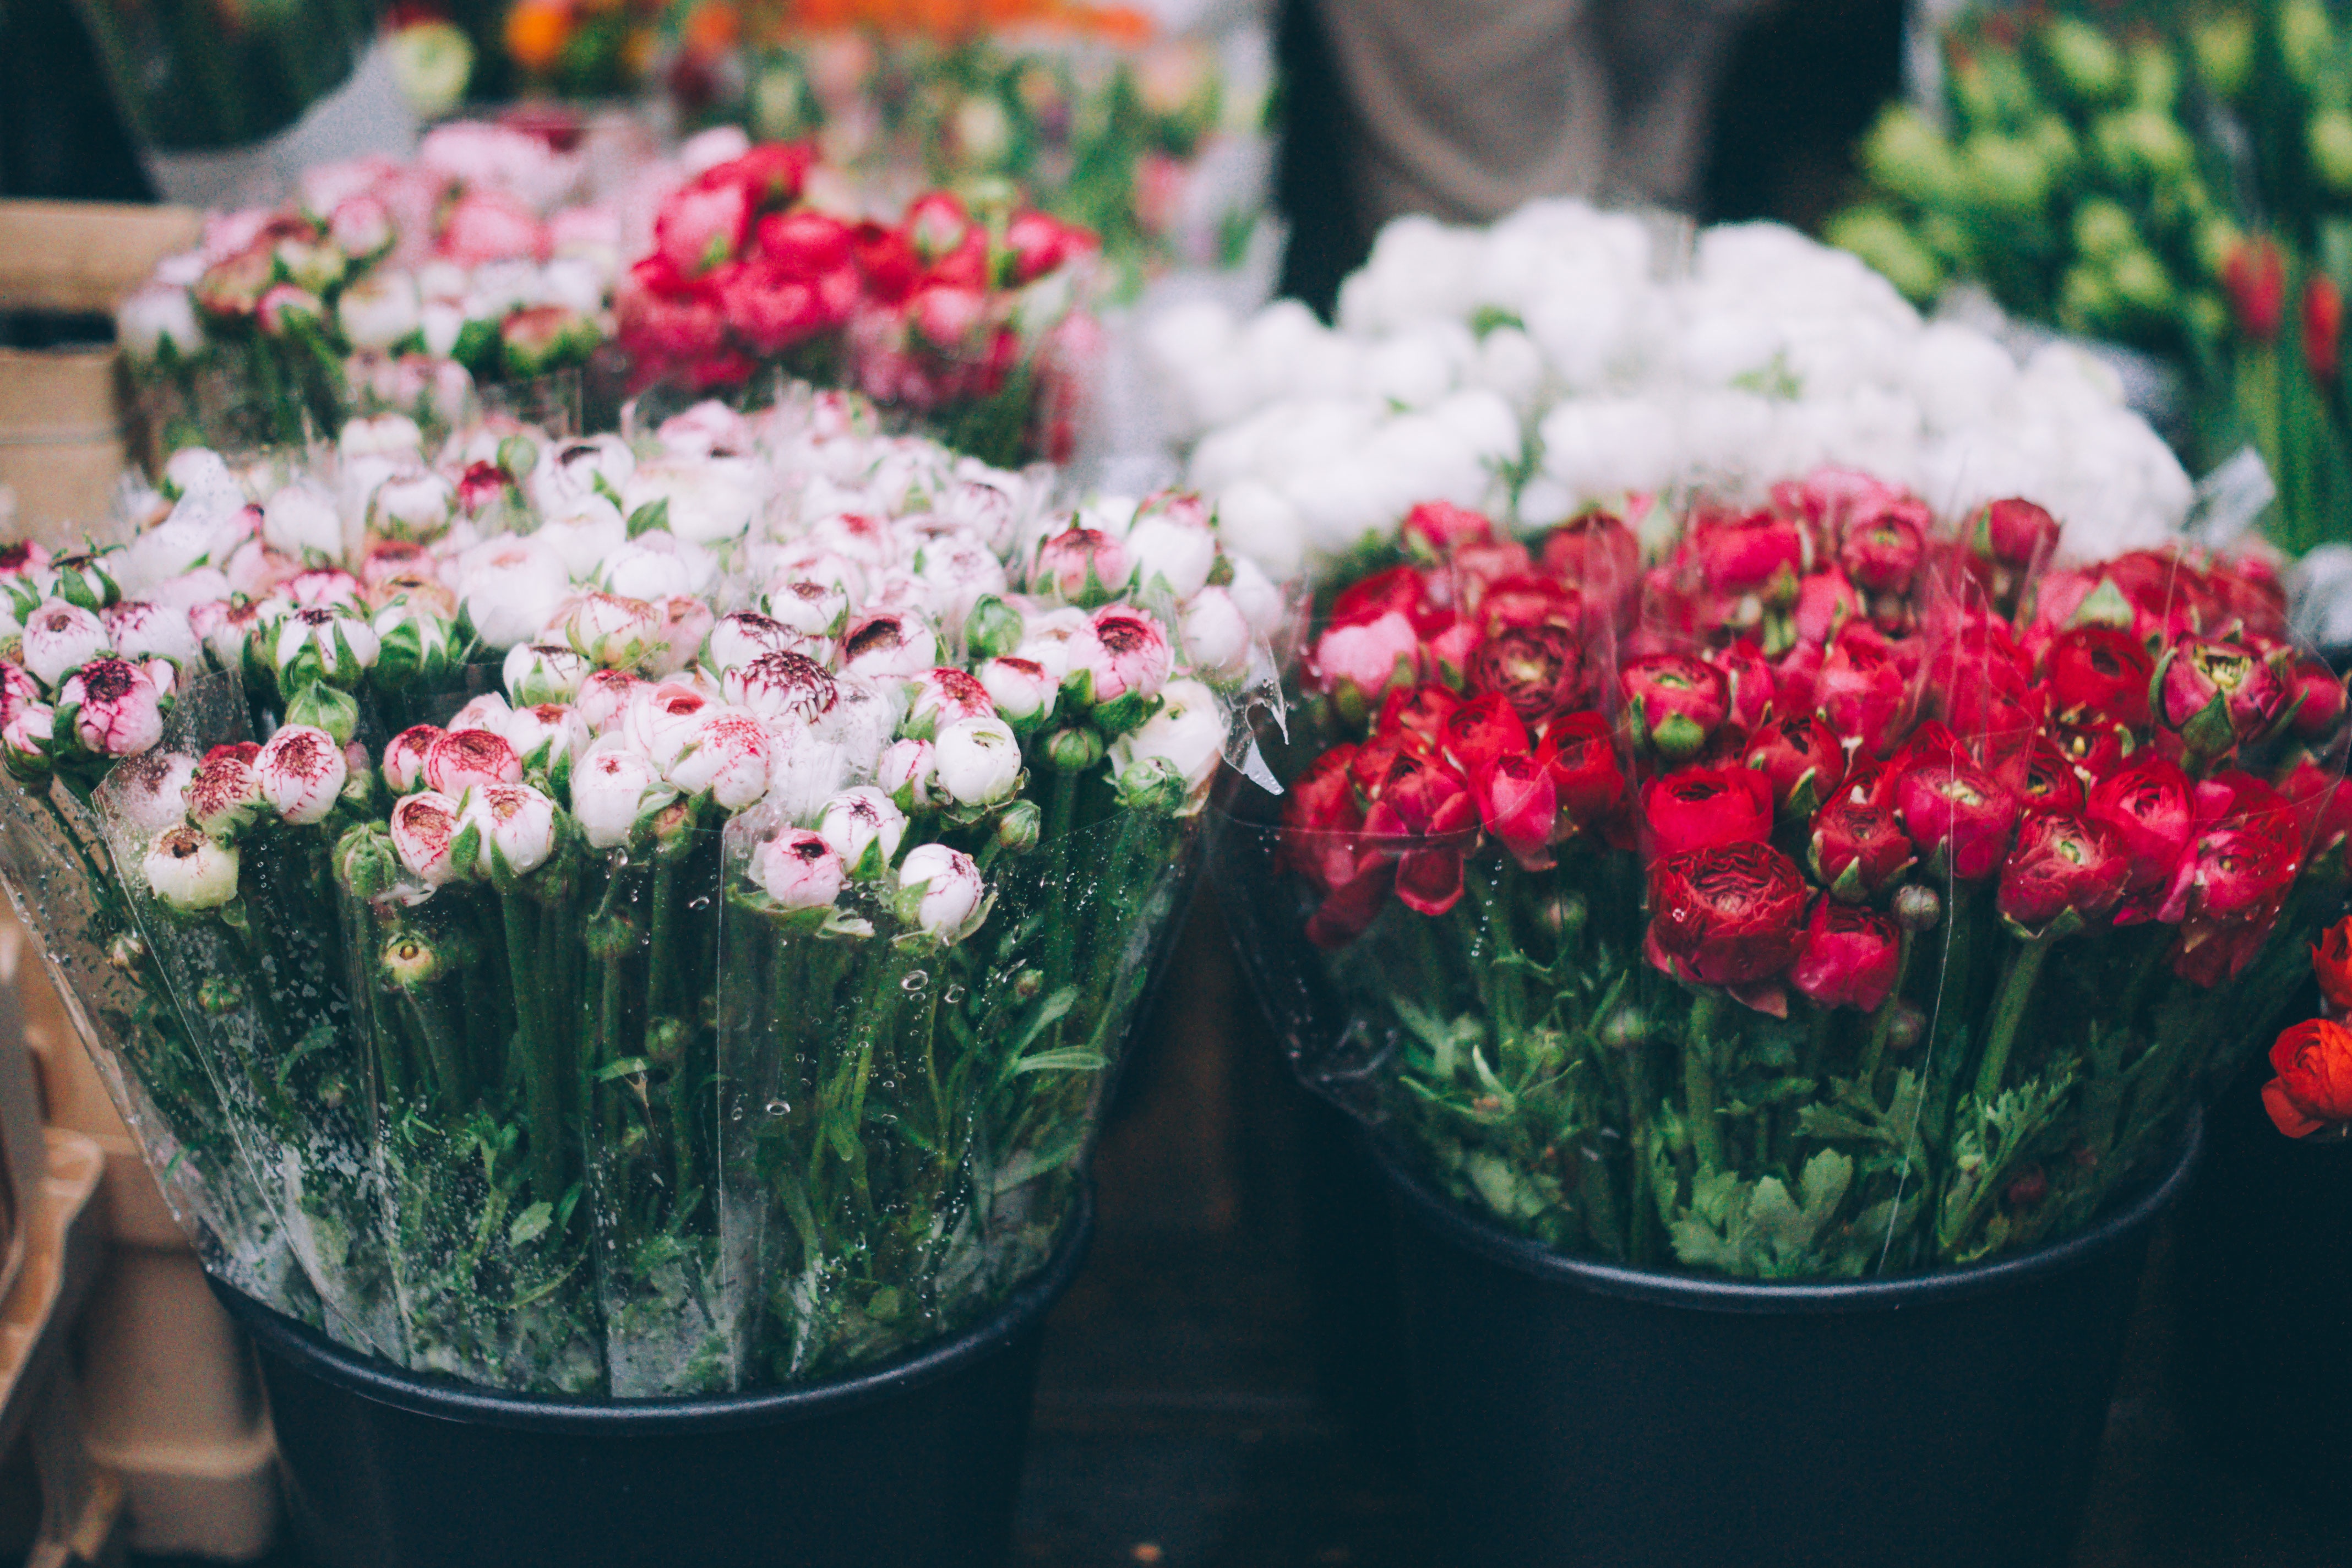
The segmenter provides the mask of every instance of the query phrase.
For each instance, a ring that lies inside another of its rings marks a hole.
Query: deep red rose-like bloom
[[[2127,861],[2126,889],[2139,895],[2168,887],[2196,827],[2192,782],[2178,764],[2154,753],[2144,752],[2092,786],[2084,815],[2115,831]]]
[[[2272,900],[2254,919],[2225,925],[2191,924],[2183,926],[2167,959],[2173,974],[2208,990],[2236,980],[2264,947],[2282,910],[2283,898]]]
[[[1444,915],[1458,901],[1463,893],[1462,858],[1480,817],[1464,780],[1446,768],[1423,764],[1397,773],[1366,816],[1362,836],[1368,851],[1397,859],[1395,894],[1410,909],[1425,915]]]
[[[1790,969],[1790,983],[1801,994],[1822,1007],[1849,1006],[1869,1013],[1881,1006],[1897,979],[1901,937],[1895,923],[1885,914],[1823,897],[1816,900],[1803,933],[1803,949]]]
[[[1843,572],[1833,568],[1806,575],[1801,581],[1793,619],[1800,641],[1820,647],[1828,645],[1846,621],[1863,614],[1863,605],[1859,592]]]
[[[2053,642],[2046,657],[2047,679],[2055,712],[2063,722],[2077,725],[2096,721],[2118,723],[2141,731],[2150,724],[2149,689],[2155,665],[2144,645],[2126,632],[2101,626],[2084,626],[2062,632]]]
[[[1731,647],[1710,650],[1706,658],[1725,673],[1728,700],[1727,721],[1741,730],[1753,732],[1775,709],[1776,685],[1771,666],[1753,643],[1744,641]]]
[[[1768,841],[1774,818],[1770,784],[1760,773],[1739,765],[1715,768],[1689,768],[1648,781],[1641,797],[1651,852],[1657,858],[1669,858],[1725,844]]]
[[[855,268],[850,226],[838,218],[806,207],[761,216],[754,227],[754,247],[761,256],[794,277],[812,279]]]
[[[1511,628],[1550,625],[1575,628],[1583,617],[1580,596],[1549,579],[1517,574],[1486,584],[1478,594],[1476,608],[1477,622],[1488,636]]]
[[[2278,1076],[2263,1086],[2263,1100],[2276,1127],[2289,1138],[2301,1138],[2329,1126],[2352,1122],[2352,1031],[2326,1019],[2309,1019],[2289,1027],[2278,1037],[2270,1052],[2270,1062]]]
[[[1992,875],[2001,865],[2019,811],[2019,803],[1997,780],[1978,768],[1947,763],[1922,763],[1903,773],[1895,786],[1895,805],[1907,831],[1922,857],[1945,854],[1953,875],[1963,880],[1978,880]]]
[[[2002,915],[2018,925],[2039,931],[2070,910],[2087,922],[2112,910],[2125,895],[2130,862],[2111,829],[2076,816],[2045,814],[2026,816],[2002,868],[1996,900]]]
[[[2302,825],[2307,860],[2315,860],[2344,846],[2352,836],[2352,783],[2306,759],[2297,763],[2282,784],[2283,793],[2294,803]]]
[[[1488,693],[1457,704],[1445,718],[1443,738],[1443,752],[1456,768],[1472,776],[1501,757],[1528,754],[1532,749],[1527,726],[1503,695]]]
[[[853,226],[849,237],[854,260],[874,300],[884,307],[894,307],[903,302],[921,279],[923,266],[908,237],[898,230],[868,220]]]
[[[2340,288],[2324,272],[2314,270],[2305,282],[2302,303],[2302,338],[2305,364],[2315,381],[2331,387],[2338,375],[2345,304]]]
[[[1626,803],[1626,782],[1609,721],[1598,712],[1583,711],[1554,720],[1545,730],[1538,754],[1556,783],[1559,806],[1580,829],[1597,829],[1620,814]]]
[[[1512,538],[1461,544],[1449,556],[1444,575],[1453,585],[1453,601],[1465,606],[1475,605],[1492,585],[1507,581],[1535,577],[1533,559],[1524,544]]]
[[[2312,950],[2312,967],[2320,989],[2331,1005],[2340,1012],[2352,1010],[2352,916],[2331,924]]]
[[[1865,622],[1849,622],[1828,650],[1814,684],[1813,704],[1841,736],[1857,742],[1861,751],[1874,755],[1882,753],[1906,703],[1908,685],[1895,647]]]
[[[1916,727],[1885,765],[1897,773],[1919,764],[1938,763],[1969,766],[1976,763],[1975,755],[1948,724],[1931,720]]]
[[[1376,733],[1394,738],[1405,750],[1418,756],[1434,758],[1444,755],[1447,724],[1462,700],[1447,687],[1425,683],[1410,688],[1391,690],[1384,700],[1374,729]]]
[[[2025,567],[2054,549],[2062,531],[2055,519],[2040,505],[2020,498],[1991,501],[1978,515],[1969,532],[1969,543],[1976,552],[2005,566]]]
[[[1737,987],[1755,984],[1781,973],[1802,949],[1806,893],[1803,879],[1793,862],[1766,844],[1742,843],[1706,849],[1655,864],[1650,880],[1652,918],[1648,931],[1651,962],[1672,973],[1704,984]]]
[[[1423,615],[1427,598],[1427,580],[1418,569],[1411,566],[1398,566],[1362,579],[1343,589],[1335,596],[1328,623],[1334,626],[1369,624],[1391,612],[1405,616],[1410,620]]]
[[[1809,854],[1814,875],[1842,900],[1858,902],[1889,884],[1916,860],[1914,847],[1892,806],[1874,798],[1868,784],[1849,778],[1812,818]]]
[[[1776,710],[1790,714],[1813,713],[1817,709],[1817,688],[1819,674],[1825,661],[1825,648],[1819,644],[1800,640],[1774,666]]]
[[[1283,803],[1283,828],[1277,847],[1280,863],[1326,894],[1353,879],[1356,869],[1355,833],[1361,826],[1364,814],[1350,769],[1357,747],[1344,743],[1324,752],[1304,776],[1292,784]]]
[[[2158,917],[2167,923],[2202,926],[2239,923],[2269,919],[2275,911],[2275,900],[2291,885],[2299,868],[2300,846],[2291,825],[2271,823],[2249,816],[2234,816],[2196,832],[2168,888]]]
[[[2347,710],[2346,684],[2323,660],[2306,657],[2294,664],[2290,681],[2290,700],[2298,700],[2292,724],[2294,733],[2308,740],[2332,733]]]
[[[2025,813],[2081,814],[2086,803],[2085,789],[2070,759],[2048,735],[2036,731],[2020,745],[2012,745],[1998,758],[1994,771],[2001,784],[2018,797]]]
[[[1846,770],[1843,751],[1827,726],[1810,715],[1798,714],[1772,719],[1754,732],[1743,758],[1746,765],[1761,773],[1770,784],[1776,809],[1810,815],[1835,791]]]
[[[1620,671],[1620,687],[1628,709],[1642,733],[1663,755],[1676,761],[1697,754],[1729,714],[1729,684],[1723,672],[1700,658],[1666,652],[1638,659]]]
[[[1485,829],[1499,840],[1524,868],[1539,871],[1554,864],[1549,851],[1558,816],[1558,785],[1548,767],[1537,758],[1523,754],[1500,756],[1473,778],[1473,794]]]
[[[1542,570],[1563,583],[1575,586],[1587,597],[1602,600],[1631,586],[1639,570],[1640,547],[1633,533],[1620,519],[1607,511],[1591,510],[1567,521],[1545,538],[1541,553]]]
[[[1696,558],[1706,590],[1719,595],[1758,595],[1780,602],[1793,601],[1804,563],[1804,539],[1795,521],[1766,510],[1702,521],[1694,527],[1686,547]]]
[[[1840,549],[1838,561],[1853,583],[1867,593],[1898,595],[1909,587],[1924,558],[1927,544],[1920,530],[1910,519],[1892,511],[1884,511],[1850,528]]]
[[[2210,757],[2267,731],[2282,713],[2290,696],[2287,688],[2269,661],[2242,645],[2190,636],[2177,640],[2160,678],[2160,719],[2168,728],[2179,731],[2192,749]]]
[[[1433,558],[1443,558],[1458,546],[1492,541],[1494,524],[1483,514],[1443,501],[1430,501],[1415,506],[1402,524],[1401,533],[1408,550]]]
[[[1466,672],[1472,692],[1500,694],[1524,720],[1538,721],[1573,703],[1580,693],[1582,673],[1580,650],[1571,633],[1558,625],[1509,628],[1486,640],[1471,655]]]

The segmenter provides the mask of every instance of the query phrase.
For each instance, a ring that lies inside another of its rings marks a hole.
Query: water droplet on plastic
[[[771,1117],[782,1117],[790,1112],[789,1103],[782,1100],[771,1100],[763,1108],[766,1114]]]
[[[961,1004],[966,994],[965,988],[959,984],[949,986],[943,994],[943,1000],[950,1005]]]
[[[699,910],[707,909],[710,906],[711,900],[708,896],[698,896],[688,900],[688,908],[691,910]]]
[[[927,972],[915,971],[902,979],[902,988],[910,993],[919,992],[928,986],[929,979]]]

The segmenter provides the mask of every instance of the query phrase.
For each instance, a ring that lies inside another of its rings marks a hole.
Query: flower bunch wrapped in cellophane
[[[1095,347],[1096,328],[1085,307],[1096,237],[1020,204],[1007,186],[974,209],[945,190],[919,195],[887,223],[827,208],[841,195],[813,184],[814,145],[769,142],[706,170],[661,202],[650,251],[631,266],[618,300],[619,338],[638,386],[671,380],[698,392],[783,373],[821,384],[852,386],[886,409],[919,418],[955,448],[1006,464],[1039,455],[1065,460],[1075,447],[1078,380]]]
[[[60,563],[20,563],[23,667],[9,666],[8,765],[24,781],[96,775],[98,894],[134,923],[143,979],[224,1140],[202,1180],[257,1217],[253,1247],[292,1260],[284,1289],[235,1282],[392,1361],[499,1385],[633,1395],[776,1384],[875,1361],[968,1322],[1045,1258],[1073,1208],[1103,1093],[1183,891],[1199,805],[1277,595],[1222,548],[1206,508],[1182,495],[1053,511],[1045,474],[995,471],[922,440],[878,435],[862,405],[803,395],[750,418],[708,405],[635,437],[559,442],[511,423],[461,433],[428,460],[399,416],[359,422],[307,473],[236,473],[206,451],[173,459],[170,511],[126,549],[70,568],[84,605],[57,595]]]
[[[167,258],[118,311],[118,334],[148,415],[176,446],[195,443],[231,448],[302,443],[314,429],[331,438],[352,413],[395,408],[445,430],[460,422],[478,385],[532,381],[583,367],[610,335],[613,286],[627,258],[642,243],[658,192],[686,176],[656,157],[648,138],[622,121],[543,117],[525,123],[455,122],[429,132],[412,163],[370,157],[309,169],[285,204],[212,215],[197,248]]]
[[[1859,474],[1826,469],[1755,506],[1653,506],[1636,531],[1597,511],[1522,543],[1455,507],[1416,509],[1396,542],[1342,579],[1299,676],[1318,721],[1280,804],[1260,803],[1228,848],[1287,891],[1237,910],[1305,1071],[1375,1121],[1430,1180],[1512,1227],[1582,1256],[1759,1278],[1836,1278],[1969,1262],[2070,1233],[2177,1153],[2198,1091],[2261,1041],[2345,883],[2342,683],[2284,640],[2282,597],[2266,565],[2177,548],[2088,563],[2054,561],[2057,523],[2023,500],[1940,521],[1918,499]]]

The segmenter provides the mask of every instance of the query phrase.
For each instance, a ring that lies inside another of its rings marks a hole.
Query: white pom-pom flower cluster
[[[1949,515],[2011,494],[2040,497],[2063,522],[2068,553],[2095,559],[2159,542],[2179,527],[2192,498],[2189,479],[2101,365],[2063,344],[2020,363],[1986,334],[1957,323],[1927,321],[1861,262],[1776,225],[1731,225],[1701,232],[1693,247],[1655,222],[1558,200],[1535,204],[1484,230],[1406,217],[1383,229],[1368,264],[1343,287],[1335,329],[1286,302],[1244,320],[1214,303],[1166,313],[1152,325],[1150,351],[1162,372],[1176,434],[1190,448],[1189,483],[1216,498],[1229,541],[1278,576],[1345,552],[1423,500],[1443,500],[1545,529],[1586,508],[1686,486],[1737,495],[1825,464],[1864,468],[1915,490]]]

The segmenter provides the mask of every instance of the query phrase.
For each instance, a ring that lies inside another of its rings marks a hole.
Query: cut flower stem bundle
[[[874,1363],[972,1322],[1048,1258],[1075,1206],[1107,1086],[1182,903],[1201,802],[1278,595],[1223,551],[1207,508],[1178,494],[1054,511],[1041,477],[992,470],[921,439],[882,436],[854,400],[804,397],[749,416],[705,405],[635,437],[562,443],[509,421],[425,454],[413,425],[380,420],[293,480],[195,452],[174,461],[168,510],[131,549],[63,560],[20,551],[5,579],[21,662],[6,665],[6,870],[215,1273],[260,1300],[402,1365],[502,1387],[633,1397],[776,1386]],[[288,509],[383,520],[380,491],[422,464],[456,504],[425,529],[355,528],[350,552],[280,548]]]
[[[1622,522],[1596,512],[1523,544],[1453,506],[1417,509],[1392,544],[1342,574],[1297,679],[1316,717],[1277,808],[1235,795],[1223,874],[1280,879],[1290,896],[1241,912],[1244,944],[1308,1079],[1377,1126],[1454,1196],[1563,1251],[1636,1265],[1786,1280],[1895,1274],[1996,1258],[2077,1231],[2177,1151],[2191,1104],[2265,1041],[2344,889],[2343,683],[2285,640],[2282,598],[2264,565],[2174,548],[2095,563],[2053,563],[2057,522],[2031,502],[2003,501],[1949,524],[1902,490],[1830,469],[1749,508],[1689,500],[1649,561]]]

